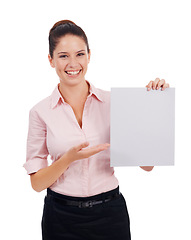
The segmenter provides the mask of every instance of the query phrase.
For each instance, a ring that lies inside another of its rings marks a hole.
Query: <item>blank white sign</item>
[[[170,88],[163,90],[151,90],[149,91],[145,88],[111,88],[111,124],[110,133],[111,139],[110,144],[110,149],[111,159],[110,164],[112,167],[117,166],[157,166],[174,165],[174,149],[175,127],[175,88]]]

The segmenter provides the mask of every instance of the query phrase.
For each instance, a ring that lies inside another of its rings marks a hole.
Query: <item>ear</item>
[[[49,53],[48,55],[48,59],[52,68],[54,68],[55,67],[54,62],[51,56],[50,55]]]
[[[90,62],[91,52],[89,49],[88,58],[88,64]]]

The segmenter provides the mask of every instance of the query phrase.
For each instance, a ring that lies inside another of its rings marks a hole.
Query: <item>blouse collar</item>
[[[63,98],[58,88],[59,84],[57,84],[56,88],[54,90],[51,95],[51,108],[57,107],[56,106],[57,104],[61,102],[66,103]],[[89,93],[88,98],[92,96],[95,96],[97,100],[101,101],[99,102],[104,102],[104,98],[102,92],[103,91],[101,91],[88,81],[87,80],[85,81],[89,84],[90,88],[89,87],[90,95]]]

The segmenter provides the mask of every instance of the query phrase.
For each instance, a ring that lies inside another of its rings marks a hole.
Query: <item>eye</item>
[[[60,55],[59,58],[67,58],[68,56],[64,54],[65,55]]]
[[[83,53],[78,53],[77,56],[82,56],[86,54]]]

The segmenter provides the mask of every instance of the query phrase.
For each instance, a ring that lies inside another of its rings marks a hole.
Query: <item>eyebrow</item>
[[[60,52],[57,54],[67,54],[69,52]],[[80,50],[75,53],[84,52],[85,52],[85,50]]]

